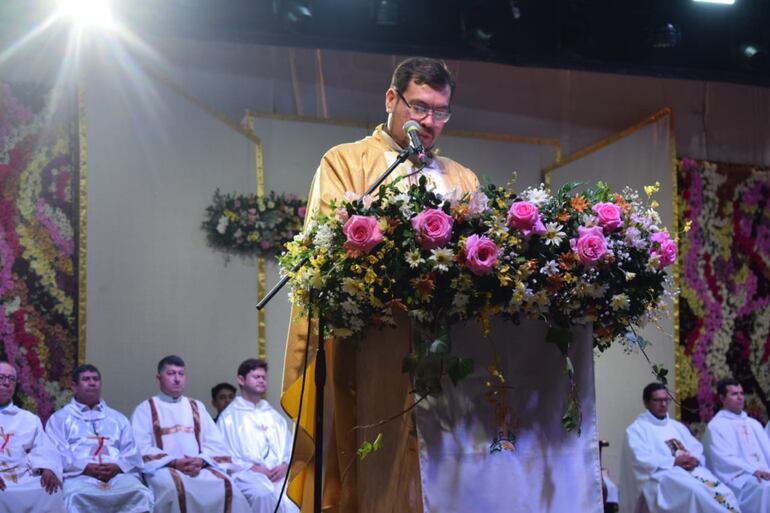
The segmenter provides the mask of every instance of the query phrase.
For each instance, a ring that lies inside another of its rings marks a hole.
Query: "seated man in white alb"
[[[37,416],[14,405],[12,399],[16,388],[17,376],[15,368],[5,361],[0,361],[0,513],[61,513],[65,512],[61,483],[62,466],[60,457]]]
[[[152,493],[141,481],[142,460],[135,443],[129,421],[123,414],[107,406],[101,398],[101,374],[95,366],[86,364],[74,369],[72,376],[72,389],[75,397],[47,421],[46,430],[63,457],[65,505],[70,513],[88,513],[96,511],[103,513],[142,513],[152,511],[154,501]]]
[[[240,364],[237,373],[237,380],[242,394],[235,398],[219,416],[218,424],[234,457],[233,463],[240,469],[233,477],[236,483],[250,502],[253,513],[273,513],[288,467],[291,449],[291,434],[283,417],[271,407],[264,398],[267,388],[267,362],[260,359],[248,359]],[[279,511],[291,513],[299,510],[284,493]]]
[[[740,512],[737,499],[729,488],[720,482],[705,466],[702,446],[690,433],[685,425],[668,417],[669,394],[661,383],[651,383],[643,390],[643,401],[647,409],[627,428],[621,460],[620,511],[627,513],[711,513]]]
[[[244,513],[249,512],[249,504],[225,473],[231,464],[231,456],[219,430],[200,401],[185,397],[183,393],[186,384],[185,363],[180,357],[171,355],[159,361],[157,378],[160,388],[160,393],[138,405],[132,416],[132,425],[136,442],[145,463],[144,473],[155,495],[154,513],[213,513],[217,512]]]
[[[733,379],[728,378],[718,381],[717,391],[722,403],[722,408],[708,424],[704,441],[704,446],[709,467],[717,477],[728,485],[738,498],[743,513],[770,512],[770,440],[759,422],[744,413],[744,395],[742,385]]]

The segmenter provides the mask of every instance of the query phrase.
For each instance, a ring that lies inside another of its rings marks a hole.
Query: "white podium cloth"
[[[581,434],[566,431],[560,423],[568,393],[568,378],[563,374],[564,362],[556,346],[545,342],[547,327],[543,322],[525,321],[519,326],[497,318],[493,323],[489,338],[485,339],[476,325],[471,323],[452,329],[452,346],[454,354],[475,359],[475,371],[455,387],[448,381],[440,398],[424,401],[418,407],[417,420],[424,513],[466,512],[501,513],[507,512],[560,513],[570,511],[588,513],[602,513],[601,477],[596,420],[593,355],[590,326],[575,329],[571,352],[582,415]],[[487,368],[498,356],[507,384],[514,388],[509,392],[509,404],[518,422],[516,451],[489,452],[496,430],[494,408],[485,397],[487,381],[492,381]]]

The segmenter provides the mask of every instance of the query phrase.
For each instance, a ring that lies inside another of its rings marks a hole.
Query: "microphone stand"
[[[324,413],[324,390],[326,378],[326,364],[325,349],[323,339],[324,321],[319,312],[318,333],[319,333],[316,360],[315,382],[316,388],[315,437],[314,436],[315,456],[314,489],[314,513],[321,513],[323,472],[323,435]],[[369,195],[380,186],[389,175],[412,154],[416,153],[415,149],[410,146],[400,152],[393,164],[366,190],[365,195]],[[289,280],[289,276],[284,276],[256,305],[257,310],[262,310],[283,287]],[[292,272],[296,272],[308,262],[306,258],[292,269]]]

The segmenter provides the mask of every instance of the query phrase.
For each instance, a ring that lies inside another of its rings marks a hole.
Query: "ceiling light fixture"
[[[375,24],[382,26],[393,26],[398,24],[399,7],[395,0],[375,0],[377,4],[375,11]]]
[[[654,27],[650,33],[650,43],[653,48],[665,49],[675,47],[681,39],[681,32],[676,25],[669,23],[664,23]]]
[[[717,4],[722,5],[733,5],[735,2],[735,0],[693,0],[694,2],[699,3]]]
[[[103,27],[110,27],[113,23],[113,19],[108,0],[61,0],[59,4],[59,8],[57,12],[58,16],[70,18],[75,25],[80,28],[96,26]]]

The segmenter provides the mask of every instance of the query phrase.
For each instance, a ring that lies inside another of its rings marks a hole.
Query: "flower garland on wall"
[[[35,87],[16,87],[0,82],[0,339],[3,357],[17,367],[19,380],[16,397],[23,407],[36,412],[44,419],[69,400],[69,377],[77,359],[77,270],[75,250],[75,227],[77,216],[74,186],[77,182],[71,143],[72,123],[66,119],[66,111],[51,112],[46,102],[48,92]]]
[[[649,186],[647,201],[630,189],[614,194],[602,182],[593,190],[576,191],[577,184],[568,184],[553,196],[541,186],[518,193],[491,185],[464,196],[453,194],[443,197],[429,190],[425,178],[407,188],[398,182],[381,187],[376,197],[347,194],[344,200],[332,205],[329,215],[318,215],[288,246],[279,263],[291,280],[291,301],[305,309],[309,306],[326,320],[327,336],[354,338],[363,334],[368,327],[394,326],[394,313],[405,310],[422,331],[411,354],[404,355],[403,369],[413,374],[415,392],[422,396],[440,394],[443,375],[456,383],[474,371],[474,362],[452,355],[449,325],[474,318],[487,332],[492,315],[503,315],[515,321],[522,317],[545,319],[550,325],[546,342],[554,343],[565,359],[565,369],[572,378],[572,365],[568,356],[572,325],[593,323],[594,346],[599,350],[607,349],[615,339],[628,344],[645,345],[633,329],[655,318],[665,308],[663,299],[670,289],[670,275],[664,270],[676,260],[677,245],[661,223],[654,200],[649,198],[659,187]],[[567,430],[579,428],[580,416],[576,388],[571,381],[568,404],[562,422]]]
[[[717,380],[731,376],[741,382],[746,393],[746,412],[765,423],[770,406],[770,374],[768,364],[770,353],[770,220],[768,216],[770,193],[770,170],[741,165],[716,164],[683,158],[678,168],[679,196],[683,222],[691,224],[691,229],[682,241],[683,271],[680,307],[680,337],[677,350],[678,388],[682,406],[682,419],[697,431],[712,418],[719,406],[714,387]]]
[[[291,194],[276,194],[273,190],[265,198],[260,198],[256,195],[222,194],[217,190],[214,195],[212,203],[206,210],[206,217],[201,226],[206,233],[209,245],[226,253],[259,256],[275,256],[281,252],[286,244],[301,230],[305,214],[306,202]]]

